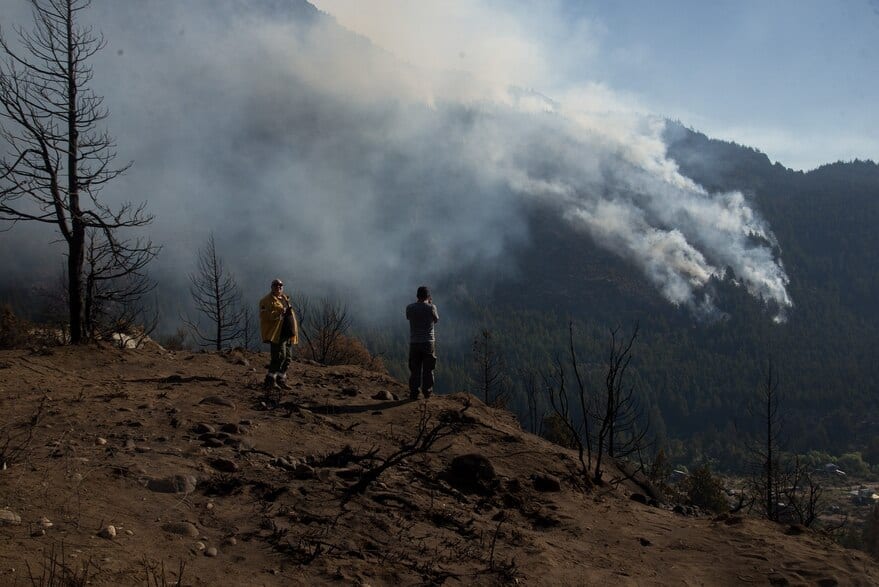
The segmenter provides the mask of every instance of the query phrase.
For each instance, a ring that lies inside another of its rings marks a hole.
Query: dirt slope
[[[847,551],[816,534],[785,535],[784,528],[753,519],[688,517],[633,501],[626,486],[583,493],[570,483],[576,454],[523,432],[510,414],[488,408],[465,393],[415,402],[394,400],[405,395],[405,387],[391,378],[353,368],[294,363],[289,376],[296,390],[267,405],[259,387],[265,355],[169,353],[159,348],[136,350],[56,348],[46,354],[27,351],[0,351],[0,449],[9,463],[0,474],[0,585],[29,585],[50,573],[82,576],[84,566],[92,585],[174,584],[182,567],[184,585],[440,584],[641,585],[731,585],[736,584],[879,585],[879,567],[863,554]],[[349,489],[395,451],[416,439],[421,429],[423,439],[438,436],[430,452],[415,455],[386,470],[360,494]],[[454,457],[474,452],[490,462],[472,459],[460,478],[448,472]],[[561,479],[561,491],[552,491],[552,479]],[[111,524],[116,537],[101,537]]]

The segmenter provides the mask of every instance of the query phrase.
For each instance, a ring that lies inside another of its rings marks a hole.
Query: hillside
[[[685,308],[669,305],[634,265],[595,244],[589,236],[557,218],[553,211],[536,206],[529,210],[529,242],[518,245],[511,253],[518,270],[512,275],[484,267],[466,270],[436,289],[435,298],[450,307],[443,328],[444,355],[451,367],[438,381],[448,392],[468,387],[472,361],[470,341],[481,327],[492,328],[509,365],[540,371],[559,352],[567,348],[567,321],[574,320],[584,362],[601,362],[609,328],[640,323],[640,334],[633,353],[634,381],[660,444],[670,448],[674,458],[688,463],[715,458],[724,469],[743,470],[743,433],[760,432],[748,417],[748,405],[770,358],[779,373],[785,423],[785,449],[798,452],[820,451],[834,455],[860,453],[871,467],[879,467],[876,420],[879,365],[872,359],[879,342],[879,317],[873,300],[879,298],[879,271],[875,255],[864,254],[878,247],[875,227],[879,220],[879,166],[871,162],[834,163],[806,173],[785,169],[755,149],[711,138],[670,122],[666,134],[669,156],[679,164],[682,173],[714,191],[741,190],[767,220],[777,238],[794,305],[783,324],[773,324],[771,311],[728,280],[711,282],[708,289],[725,315],[717,321],[703,321]],[[519,372],[511,373],[512,406],[521,416],[527,412]],[[404,361],[389,362],[397,375],[405,371]],[[369,342],[374,351],[386,350],[379,340]],[[477,291],[472,284],[480,279],[489,284]],[[391,358],[402,358],[402,347]],[[471,292],[464,300],[456,292]]]
[[[879,583],[879,567],[863,554],[844,550],[816,534],[787,535],[785,527],[741,517],[681,516],[666,506],[650,507],[629,498],[639,488],[622,484],[585,493],[572,484],[576,454],[522,431],[510,413],[488,408],[467,394],[434,397],[427,401],[397,401],[406,388],[393,378],[352,367],[326,367],[299,361],[290,369],[294,390],[268,406],[259,385],[265,355],[172,353],[156,347],[136,351],[94,347],[0,352],[0,446],[8,463],[0,475],[0,584],[25,585],[63,567],[80,576],[85,565],[91,585],[174,584],[181,568],[183,585],[398,584],[552,584],[677,585],[772,584],[870,585]],[[431,449],[385,471],[361,493],[345,494],[377,464],[417,436],[420,421],[439,438]],[[491,463],[474,469],[449,467],[456,456],[476,453]],[[112,524],[116,537],[98,536]]]

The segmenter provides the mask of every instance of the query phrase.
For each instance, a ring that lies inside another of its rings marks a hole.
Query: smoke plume
[[[627,99],[596,83],[564,89],[551,98],[530,89],[547,57],[507,30],[498,42],[524,56],[528,74],[517,86],[515,63],[505,63],[502,77],[479,74],[494,67],[480,58],[480,68],[428,67],[345,29],[329,16],[298,0],[206,1],[141,0],[137,2],[96,1],[90,16],[109,40],[109,47],[95,59],[95,89],[113,112],[108,125],[119,144],[120,160],[136,162],[131,171],[108,188],[106,199],[146,201],[156,218],[150,237],[165,246],[155,271],[165,291],[182,291],[197,249],[213,231],[219,252],[254,299],[278,275],[299,291],[337,291],[364,307],[397,309],[421,283],[431,283],[465,265],[500,262],[511,243],[528,241],[525,208],[537,202],[557,210],[560,222],[569,222],[640,269],[668,301],[703,313],[715,310],[704,288],[712,278],[732,277],[749,292],[782,312],[792,304],[772,231],[740,193],[711,194],[682,175],[664,151],[661,119],[626,108]],[[18,228],[1,236],[7,243],[25,237]]]

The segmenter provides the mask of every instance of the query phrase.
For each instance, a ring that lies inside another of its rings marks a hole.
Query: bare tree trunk
[[[144,206],[124,205],[113,211],[97,199],[100,187],[125,171],[128,167],[112,168],[115,153],[112,138],[98,126],[109,115],[100,98],[88,88],[93,72],[87,61],[106,46],[103,37],[78,24],[79,13],[90,6],[90,0],[31,0],[34,26],[31,32],[16,28],[22,49],[17,53],[0,33],[0,52],[6,59],[0,63],[0,136],[4,143],[4,153],[0,160],[0,220],[16,222],[24,220],[55,225],[67,244],[66,281],[70,339],[76,345],[90,336],[85,298],[84,272],[86,237],[91,228],[100,231],[115,250],[118,229],[144,226],[153,219],[143,214]]]

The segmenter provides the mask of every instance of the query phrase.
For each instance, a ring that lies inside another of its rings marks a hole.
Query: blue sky
[[[797,169],[809,169],[826,162],[859,158],[879,159],[879,66],[879,0],[790,0],[652,1],[548,0],[541,2],[486,0],[480,1],[408,2],[404,0],[315,0],[315,4],[347,26],[406,59],[434,66],[467,66],[479,38],[494,34],[512,44],[496,51],[508,57],[499,67],[510,69],[507,80],[554,96],[582,85],[599,84],[620,102],[639,110],[677,119],[712,136],[744,143],[766,152],[772,160]],[[490,75],[491,68],[483,58],[475,69]],[[509,60],[523,63],[520,81]],[[435,45],[433,54],[424,45]],[[540,58],[530,62],[536,52]]]

